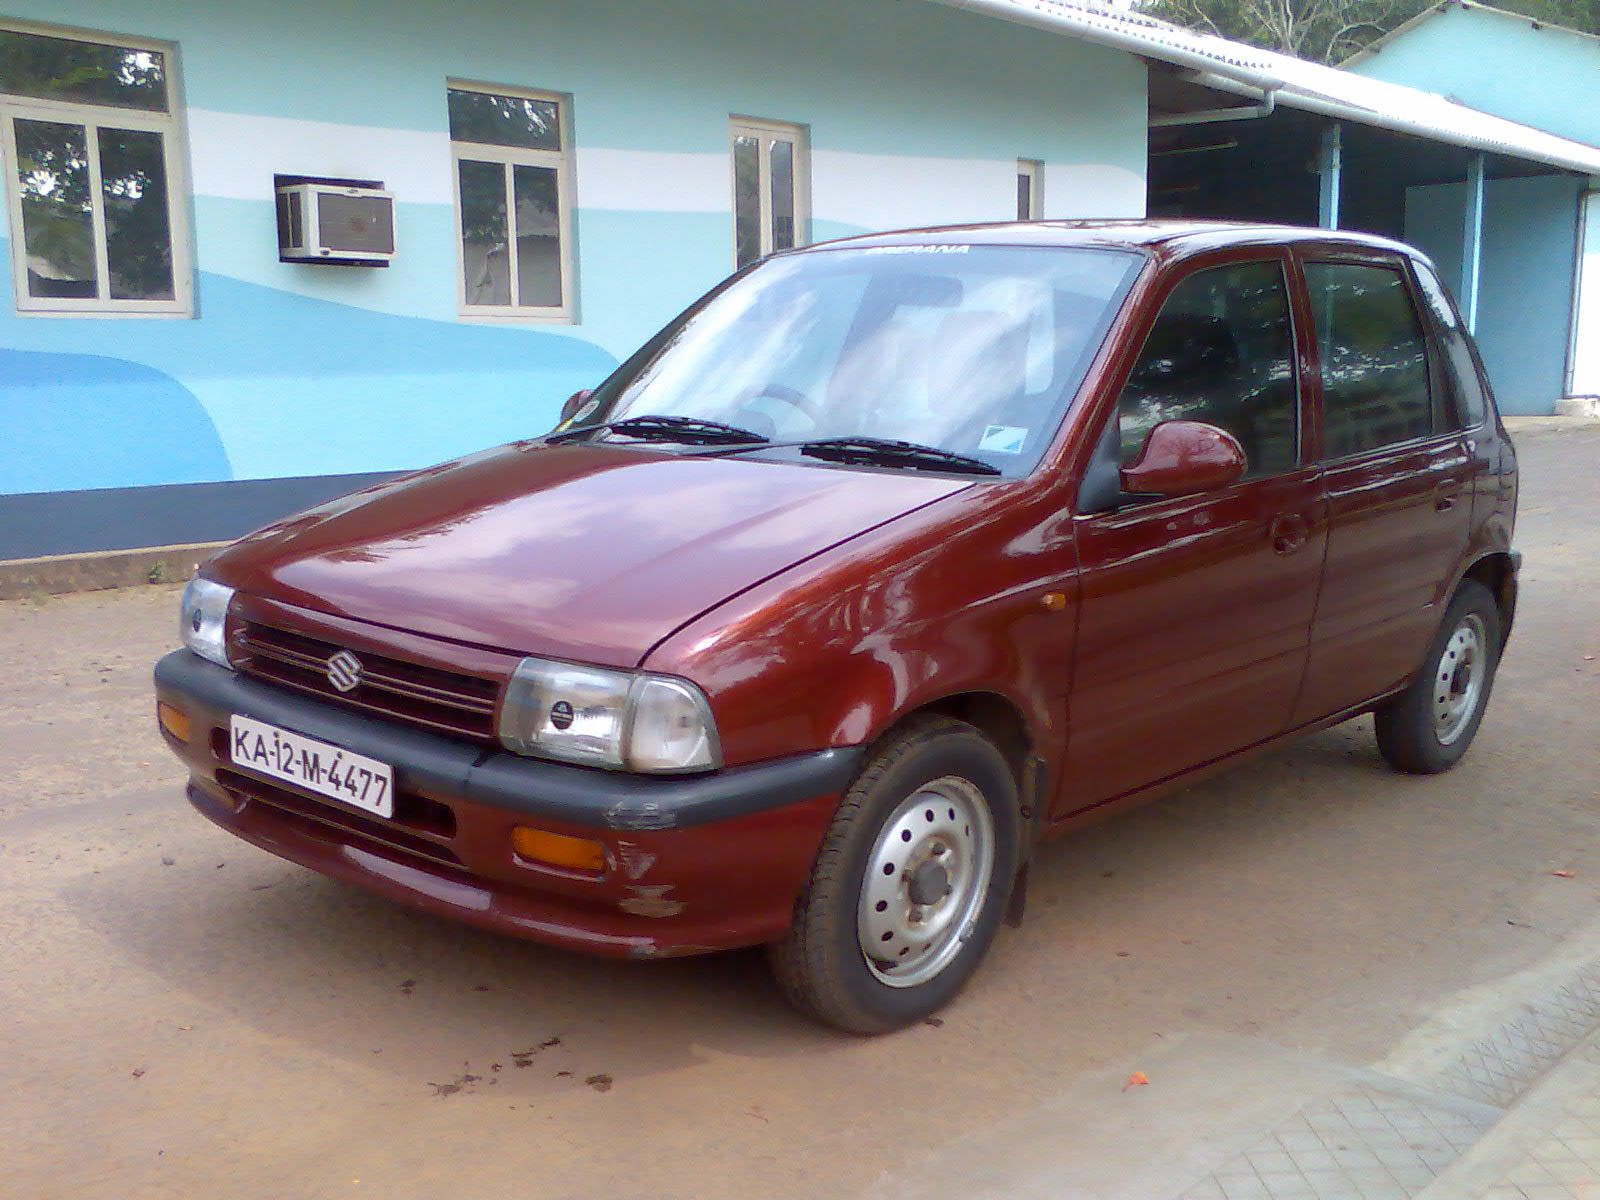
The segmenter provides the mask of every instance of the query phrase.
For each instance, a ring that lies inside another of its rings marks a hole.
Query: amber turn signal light
[[[190,737],[190,720],[187,714],[173,706],[164,702],[158,702],[157,706],[159,723],[166,732],[177,741],[187,743]]]
[[[606,865],[605,846],[599,842],[526,827],[515,827],[512,833],[512,846],[517,855],[526,860],[559,867],[598,873],[604,871]]]

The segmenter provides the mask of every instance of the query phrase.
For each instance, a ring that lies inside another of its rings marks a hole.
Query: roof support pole
[[[1329,124],[1323,128],[1318,166],[1320,178],[1319,201],[1319,225],[1324,229],[1339,229],[1342,171],[1342,128],[1337,122]]]
[[[1485,187],[1485,155],[1479,151],[1469,161],[1466,183],[1463,229],[1461,302],[1468,329],[1475,333],[1479,302],[1482,235]]]

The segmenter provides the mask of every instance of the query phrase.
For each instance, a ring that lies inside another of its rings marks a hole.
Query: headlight
[[[235,590],[198,576],[189,582],[182,595],[180,618],[180,636],[185,647],[204,658],[225,667],[230,667],[226,652],[225,635],[226,616]]]
[[[522,660],[514,672],[501,705],[498,732],[503,746],[516,753],[614,769],[663,773],[716,769],[722,763],[715,724],[704,695],[692,683],[671,677],[574,665],[529,657]]]

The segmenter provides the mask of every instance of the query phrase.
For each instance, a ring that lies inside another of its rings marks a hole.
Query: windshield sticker
[[[935,244],[933,245],[893,245],[867,248],[864,253],[870,255],[895,254],[967,254],[971,247],[965,244],[957,245]]]
[[[993,453],[1008,454],[1021,454],[1029,431],[1025,428],[997,425],[988,425],[978,445],[979,450]]]

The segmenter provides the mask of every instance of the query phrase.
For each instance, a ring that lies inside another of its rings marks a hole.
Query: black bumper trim
[[[863,751],[859,746],[833,748],[697,776],[659,777],[605,771],[533,759],[467,745],[393,723],[335,709],[219,667],[184,649],[164,656],[155,667],[156,685],[185,697],[216,724],[225,724],[228,714],[244,715],[390,763],[397,769],[398,786],[416,786],[436,794],[518,813],[611,830],[667,830],[741,817],[843,791],[855,773]]]

